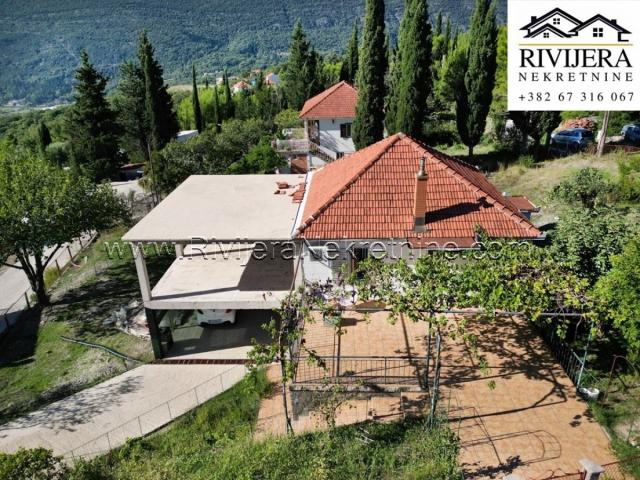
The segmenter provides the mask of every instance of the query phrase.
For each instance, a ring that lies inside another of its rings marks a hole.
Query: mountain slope
[[[13,99],[25,99],[31,103],[41,103],[69,96],[80,49],[85,48],[98,66],[112,76],[116,75],[118,64],[134,55],[138,32],[144,28],[148,30],[170,82],[177,82],[188,78],[191,63],[195,61],[200,72],[215,72],[226,66],[235,71],[245,68],[282,62],[286,55],[292,26],[299,17],[316,48],[322,52],[343,52],[355,17],[363,18],[365,0],[207,0],[0,0],[0,86],[0,104]],[[449,13],[454,23],[466,26],[474,0],[433,0],[429,2],[432,17],[438,12]],[[404,0],[387,0],[387,22],[394,35],[402,13]],[[500,0],[502,18],[506,12],[505,0]]]

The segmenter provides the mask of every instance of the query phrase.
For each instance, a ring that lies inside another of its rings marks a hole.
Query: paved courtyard
[[[461,444],[461,462],[469,478],[500,478],[509,473],[517,473],[527,478],[544,478],[553,472],[576,472],[581,458],[590,458],[602,464],[615,461],[608,439],[601,427],[589,414],[586,403],[576,396],[575,387],[539,337],[524,320],[517,318],[502,318],[493,323],[470,323],[470,330],[476,334],[479,355],[486,361],[487,368],[480,369],[478,359],[463,342],[449,339],[443,344],[440,407],[448,412],[450,427],[459,435]],[[401,320],[394,325],[389,324],[384,313],[373,314],[369,322],[356,314],[346,314],[343,336],[335,337],[333,329],[319,321],[307,326],[305,338],[307,346],[321,355],[333,355],[406,356],[421,360],[426,351],[426,325]],[[428,393],[406,392],[355,398],[338,409],[338,425],[370,419],[393,420],[424,412],[428,401]],[[259,416],[257,434],[261,435],[283,431],[281,398],[277,393],[264,401]],[[302,431],[323,427],[322,421],[316,413],[305,410],[305,394],[293,398],[294,430]]]

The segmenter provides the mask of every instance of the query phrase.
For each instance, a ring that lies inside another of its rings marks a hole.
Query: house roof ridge
[[[632,33],[622,27],[618,24],[613,22],[609,19],[598,13],[575,27],[569,31],[574,32],[578,32],[583,29],[587,27],[599,19],[614,29],[621,33]]]
[[[300,234],[313,223],[314,220],[324,211],[347,191],[349,187],[380,159],[388,150],[400,140],[406,137],[401,133],[390,136],[386,139],[386,143],[380,151],[367,162],[326,201],[310,215],[305,219],[303,219],[298,229],[298,234]],[[355,155],[377,145],[373,144],[360,152],[332,163],[323,168],[326,168],[341,162],[353,161]]]
[[[533,21],[521,28],[520,30],[528,30],[539,24],[544,22],[554,15],[559,14],[568,20],[579,25],[583,23],[577,18],[569,14],[562,9],[557,7],[537,18]]]
[[[471,179],[463,175],[450,166],[447,162],[453,161],[482,175],[484,175],[472,165],[455,157],[446,155],[409,137],[414,148],[418,147],[430,155],[447,168],[453,175],[457,179],[468,188],[476,193],[482,192],[492,199],[498,205],[498,210],[511,216],[520,224],[524,224],[529,228],[533,228],[537,230],[537,228],[521,215],[519,211],[515,205],[507,199],[502,196],[497,196],[484,188]]]
[[[307,115],[317,108],[337,91],[341,88],[348,87],[352,89],[356,92],[358,91],[356,87],[345,80],[342,80],[323,91],[305,101],[302,109],[299,114],[299,119]]]

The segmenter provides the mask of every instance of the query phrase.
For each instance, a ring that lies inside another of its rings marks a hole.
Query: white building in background
[[[318,168],[327,163],[355,152],[355,147],[352,137],[352,125],[354,120],[358,94],[357,89],[345,81],[343,81],[310,99],[305,103],[299,116],[304,122],[305,139],[309,141],[309,169]]]
[[[176,140],[183,143],[190,139],[195,137],[199,134],[198,130],[186,130],[184,131],[180,131],[176,136]]]

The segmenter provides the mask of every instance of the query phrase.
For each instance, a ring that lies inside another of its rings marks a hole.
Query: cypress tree
[[[224,119],[231,119],[235,117],[235,106],[233,100],[228,74],[225,68],[223,75],[223,83],[225,104],[224,109]]]
[[[214,85],[213,90],[213,116],[214,128],[217,133],[221,132],[222,115],[220,107],[218,89],[217,85]]]
[[[449,17],[447,20],[444,36],[445,38],[445,53],[448,53],[450,49],[452,37],[452,25],[451,20]]]
[[[359,90],[356,112],[352,133],[354,142],[357,149],[361,149],[382,139],[384,134],[385,77],[387,69],[387,53],[385,49],[385,25],[384,21],[385,9],[383,0],[366,0],[366,10],[361,55],[357,77],[357,83]]]
[[[196,130],[200,133],[202,131],[204,126],[203,121],[202,113],[199,99],[197,86],[195,65],[192,65],[192,102],[195,125]]]
[[[43,155],[46,153],[46,149],[52,142],[50,131],[45,123],[41,121],[38,126],[38,131],[37,129],[38,137],[38,146],[40,151]]]
[[[163,78],[163,69],[155,58],[155,51],[148,38],[147,34],[144,30],[139,38],[138,56],[145,84],[145,98],[146,120],[149,126],[152,148],[158,150],[162,148],[175,137],[179,129],[177,117],[174,111],[172,99]]]
[[[298,20],[295,25],[291,41],[289,55],[285,71],[284,80],[284,91],[289,107],[293,109],[300,110],[305,102],[309,97],[310,91],[310,86],[315,80],[315,66],[311,65],[314,59],[305,33],[299,20]]]
[[[75,75],[75,102],[70,110],[66,125],[66,130],[69,141],[71,157],[74,167],[81,173],[86,175],[95,181],[99,181],[110,178],[116,172],[118,164],[118,130],[115,113],[111,109],[106,99],[105,91],[108,79],[94,68],[90,62],[87,52],[83,50],[80,56],[82,62]]]
[[[349,42],[345,58],[342,65],[340,79],[353,84],[355,83],[358,68],[359,56],[359,36],[357,20],[354,23],[352,34]]]
[[[426,0],[408,0],[405,6],[405,12],[400,26],[398,52],[394,65],[393,81],[395,90],[390,96],[390,115],[387,122],[387,127],[390,132],[403,132],[416,138],[421,138],[423,134],[423,126],[427,116],[427,99],[432,91],[431,64],[431,28],[428,17],[428,9]]]
[[[131,62],[124,62],[120,67],[120,76],[114,101],[119,123],[123,131],[122,139],[124,148],[128,151],[138,151],[148,162],[151,137],[150,126],[147,121],[146,106],[146,95],[144,75],[140,67]]]
[[[436,37],[442,34],[443,20],[442,12],[439,12],[437,16],[435,25],[435,29],[434,33]]]
[[[486,126],[486,121],[492,101],[495,82],[497,46],[497,37],[498,33],[495,16],[495,4],[489,0],[477,0],[475,10],[472,18],[469,36],[468,66],[464,81],[464,91],[460,93],[457,108],[457,121],[459,133],[464,143],[468,146],[470,159],[473,155],[473,149],[480,141]]]

